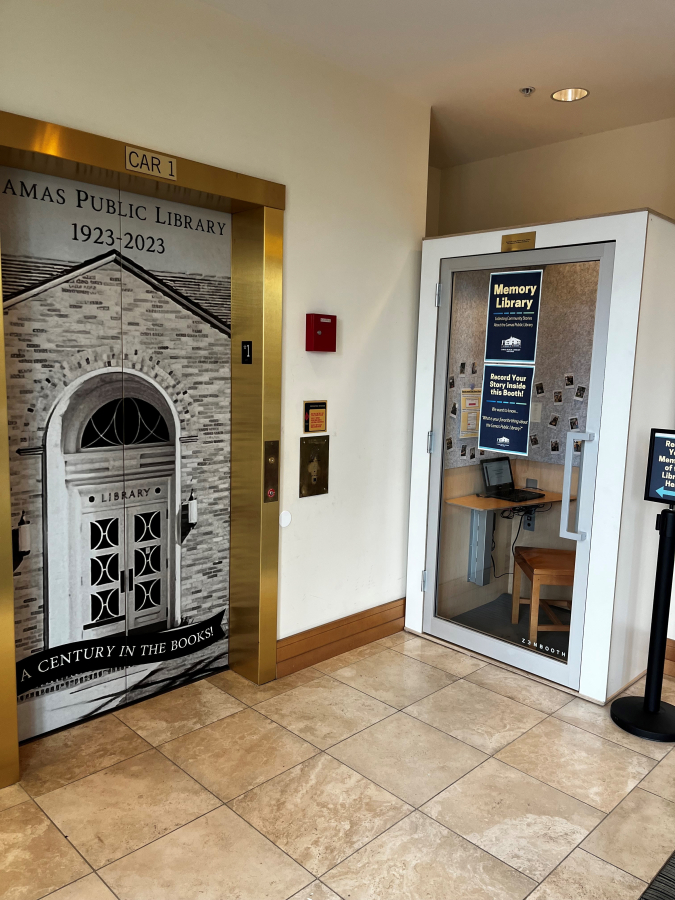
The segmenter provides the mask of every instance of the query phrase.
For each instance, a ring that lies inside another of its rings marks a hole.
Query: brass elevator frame
[[[176,181],[126,171],[125,150],[127,143],[0,111],[0,164],[168,200],[232,213],[232,319],[231,358],[232,384],[230,602],[229,659],[231,668],[259,685],[276,678],[278,527],[279,502],[263,503],[265,441],[280,440],[283,213],[285,206],[285,186],[178,157]],[[0,318],[0,788],[18,781],[19,775],[15,666],[14,612],[4,328]],[[253,341],[253,364],[240,365],[240,341]]]

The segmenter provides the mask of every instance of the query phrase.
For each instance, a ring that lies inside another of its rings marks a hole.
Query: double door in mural
[[[169,609],[169,509],[167,499],[168,485],[157,485],[145,490],[165,496],[136,502],[121,499],[121,491],[109,491],[108,508],[84,513],[81,520],[81,543],[83,564],[81,578],[86,619],[82,629],[84,638],[119,633],[131,634],[166,629]]]

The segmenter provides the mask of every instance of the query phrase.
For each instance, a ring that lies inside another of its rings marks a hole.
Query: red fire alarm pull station
[[[332,352],[336,352],[336,327],[337,317],[334,315],[322,314],[306,314],[306,351]]]

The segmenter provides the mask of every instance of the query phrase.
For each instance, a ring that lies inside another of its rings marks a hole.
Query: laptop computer
[[[509,457],[502,457],[497,459],[481,460],[482,472],[485,488],[485,492],[482,496],[513,502],[522,502],[535,500],[544,496],[544,492],[533,490],[515,489]]]

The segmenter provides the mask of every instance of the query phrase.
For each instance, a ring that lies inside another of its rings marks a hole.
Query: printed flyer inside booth
[[[529,429],[531,398],[534,368],[529,366],[508,366],[492,364],[486,364],[484,368],[478,449],[503,452],[516,455],[527,456],[529,443]]]

